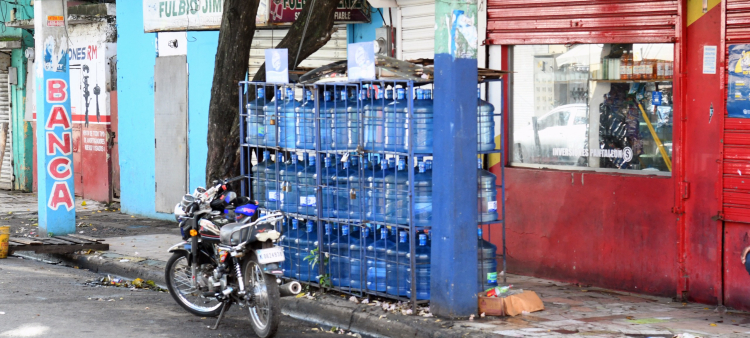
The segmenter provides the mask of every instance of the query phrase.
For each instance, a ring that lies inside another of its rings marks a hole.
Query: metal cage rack
[[[432,149],[432,113],[425,100],[431,99],[432,84],[401,80],[351,83],[283,84],[240,82],[240,160],[242,176],[241,193],[259,201],[261,213],[279,209],[286,214],[280,245],[285,248],[284,277],[358,296],[372,295],[411,302],[415,304],[429,302],[430,242],[432,199],[431,167]],[[489,242],[493,225],[503,224],[505,209],[504,169],[501,164],[498,177],[485,187],[486,195],[479,194],[478,228],[479,290],[497,284],[497,249]],[[495,142],[495,129],[502,130],[503,117],[499,110],[486,110],[478,115],[478,157],[499,156],[504,159],[505,142]],[[505,275],[504,225],[502,235],[502,270]],[[480,88],[492,89],[489,81],[478,84]],[[498,217],[492,217],[493,208]]]

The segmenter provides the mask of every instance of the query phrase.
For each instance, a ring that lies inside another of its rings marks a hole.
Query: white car
[[[513,132],[514,162],[527,163],[562,165],[579,164],[579,156],[560,156],[561,153],[570,154],[587,148],[588,120],[588,106],[583,103],[560,106],[537,118],[535,134],[533,122],[529,122],[527,126]]]

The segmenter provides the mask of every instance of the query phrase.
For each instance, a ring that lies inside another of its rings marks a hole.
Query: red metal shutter
[[[599,43],[667,43],[675,41],[676,34],[675,25],[678,21],[678,1],[668,0],[629,1],[621,0],[488,0],[488,44],[512,45],[517,44]]]
[[[728,118],[724,119],[723,158],[723,191],[722,195],[724,220],[750,223],[750,119],[734,118]],[[726,45],[750,42],[750,0],[728,0],[726,4]],[[728,70],[725,65],[725,79],[728,79]],[[724,90],[729,90],[727,85]],[[725,55],[729,51],[725,50]]]

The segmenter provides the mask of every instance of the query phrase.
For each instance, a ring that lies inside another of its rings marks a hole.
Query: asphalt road
[[[215,319],[192,316],[177,305],[168,293],[148,290],[131,290],[126,288],[85,286],[87,281],[102,277],[92,272],[25,259],[10,257],[0,261],[0,337],[120,337],[124,338],[143,337],[255,337],[247,313],[238,307],[231,307],[218,330],[209,330],[206,326],[214,324]],[[330,333],[314,331],[315,326],[284,316],[277,337],[333,337]]]

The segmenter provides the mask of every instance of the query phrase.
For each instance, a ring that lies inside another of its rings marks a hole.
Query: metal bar
[[[321,171],[321,145],[322,143],[320,123],[320,98],[324,96],[325,86],[319,88],[316,86],[316,93],[314,123],[317,143],[314,156],[316,156],[316,179],[315,186],[316,204],[315,202],[316,209],[318,238],[323,239],[322,213],[323,203]],[[318,267],[319,275],[323,275],[325,271],[323,266],[324,264],[324,255],[322,251],[322,241],[319,241],[318,252],[320,265]]]
[[[506,161],[507,137],[506,138],[507,133],[505,129],[505,117],[504,104],[500,106],[501,113],[500,123],[501,139],[501,163],[500,161],[501,169],[501,196],[502,218],[502,244],[503,266],[503,284],[507,286],[507,271],[506,238],[506,200],[505,196],[506,190],[505,173],[504,175]],[[500,80],[501,88],[501,102],[505,101],[503,95],[505,91],[503,79]]]
[[[245,108],[243,104],[243,97],[246,97],[243,94],[243,86],[246,90],[244,91],[246,92],[250,89],[246,84],[238,84],[239,96],[239,112],[240,144],[244,144],[246,142],[245,127],[245,121],[246,117],[243,116],[243,112],[246,112]],[[246,178],[242,179],[240,184],[241,188],[240,191],[242,196],[248,196],[246,193],[246,184],[245,182],[250,180],[249,176],[245,167],[245,163],[246,153],[249,150],[242,147],[240,147],[240,173],[242,176],[246,176]]]
[[[407,82],[407,105],[408,103],[407,119],[409,128],[406,132],[411,133],[408,138],[408,150],[409,154],[408,159],[408,179],[409,183],[408,188],[409,218],[409,236],[410,264],[411,295],[412,309],[416,311],[416,304],[417,296],[416,287],[417,283],[416,276],[416,259],[415,255],[416,247],[416,228],[415,221],[414,194],[414,138],[415,134],[414,115],[414,105],[412,92],[414,92],[413,81]]]

